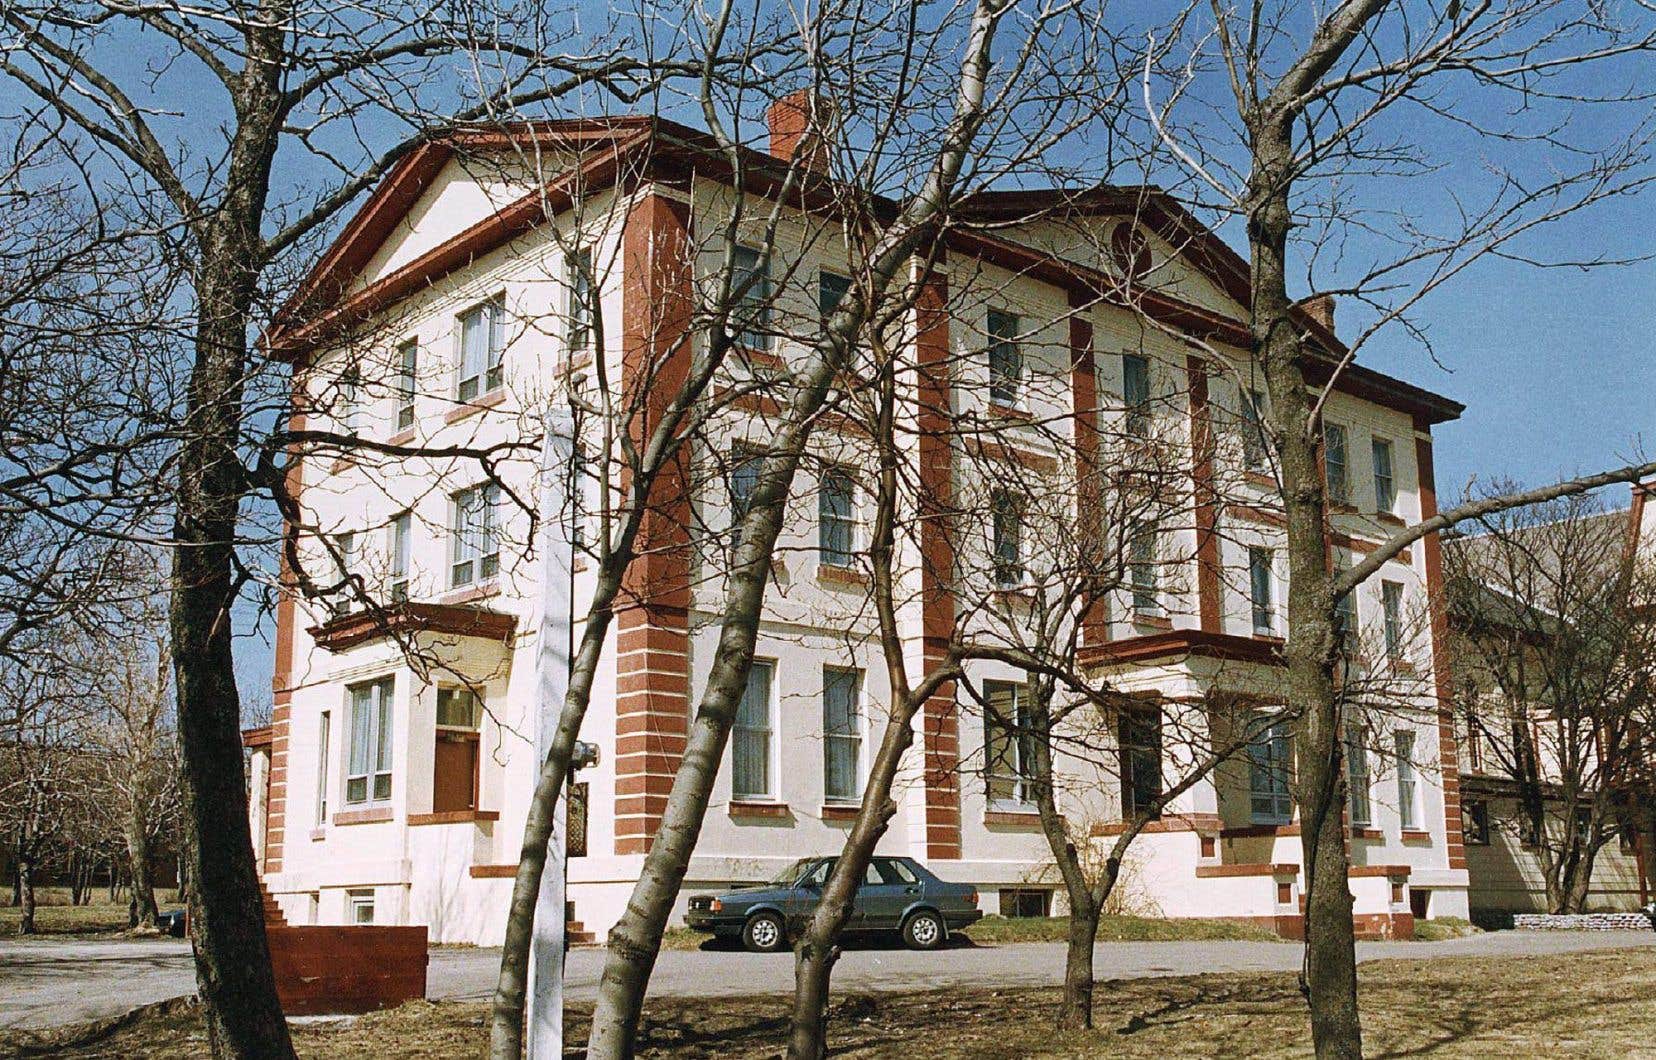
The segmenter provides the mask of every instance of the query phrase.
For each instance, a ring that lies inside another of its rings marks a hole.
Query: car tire
[[[922,910],[913,914],[905,920],[902,930],[902,938],[905,946],[913,950],[927,951],[941,948],[946,940],[947,934],[945,924],[937,913],[927,910]]]
[[[750,952],[761,953],[778,952],[786,948],[787,944],[785,927],[781,917],[775,913],[766,911],[756,914],[748,919],[743,927],[742,936],[743,947]]]

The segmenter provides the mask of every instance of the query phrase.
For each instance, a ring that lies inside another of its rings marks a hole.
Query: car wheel
[[[744,946],[748,951],[765,953],[781,951],[786,945],[786,935],[782,919],[777,914],[770,912],[762,912],[750,918],[744,926],[742,936]]]
[[[902,932],[903,941],[908,948],[916,950],[934,950],[940,948],[946,939],[946,929],[944,923],[936,913],[923,910],[912,915],[905,921]]]

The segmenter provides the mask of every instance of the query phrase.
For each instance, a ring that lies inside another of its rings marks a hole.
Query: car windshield
[[[817,859],[813,858],[802,858],[789,866],[769,882],[774,885],[783,886],[791,886],[797,883],[810,867],[814,865]]]

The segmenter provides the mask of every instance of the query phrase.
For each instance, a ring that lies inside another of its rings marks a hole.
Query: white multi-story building
[[[293,473],[299,561],[318,583],[341,564],[378,593],[383,607],[329,610],[326,599],[291,593],[279,605],[274,722],[261,750],[255,830],[266,884],[290,922],[427,923],[435,941],[498,942],[535,772],[534,632],[540,595],[526,511],[448,447],[483,448],[537,435],[546,404],[605,385],[647,415],[697,346],[688,328],[698,283],[717,269],[733,191],[727,168],[703,135],[659,119],[555,123],[423,147],[402,161],[322,259],[269,351],[293,363],[307,426],[419,452],[304,453]],[[948,408],[998,424],[994,453],[966,455],[923,410],[914,424],[915,466],[927,487],[969,494],[989,459],[1055,463],[1038,425],[1069,422],[1110,444],[1143,415],[1188,458],[1193,503],[1161,523],[1152,562],[1135,552],[1131,587],[1090,619],[1082,658],[1095,674],[1170,711],[1220,695],[1267,713],[1280,701],[1279,643],[1286,568],[1270,470],[1247,445],[1208,445],[1247,417],[1233,366],[1247,363],[1246,263],[1158,191],[1136,188],[1069,198],[1063,216],[964,233],[918,281],[923,290],[902,331],[913,363],[948,366],[936,393]],[[684,889],[766,878],[793,859],[841,847],[884,718],[885,670],[855,555],[871,513],[852,441],[824,429],[794,489],[743,710]],[[649,527],[654,545],[631,569],[581,736],[602,748],[601,763],[578,776],[569,894],[578,918],[602,933],[620,914],[656,830],[716,641],[723,586],[704,540],[729,521],[726,476],[688,469]],[[1408,549],[1359,591],[1354,616],[1410,690],[1362,742],[1350,843],[1357,916],[1365,934],[1404,933],[1414,917],[1467,913],[1453,730],[1439,704],[1440,623],[1405,621],[1430,611],[1440,554],[1430,538]],[[1050,911],[1056,886],[1015,740],[997,739],[965,695],[947,690],[928,702],[884,850],[920,857],[943,877],[976,884],[989,911]],[[1284,732],[1179,795],[1135,845],[1132,894],[1162,915],[1236,917],[1297,931],[1303,880]],[[1342,372],[1329,401],[1332,553],[1350,559],[1398,527],[1434,513],[1431,427],[1459,414],[1456,403],[1357,365]],[[921,519],[906,563],[900,616],[918,668],[959,617],[974,546]],[[1144,724],[1119,766],[1066,786],[1066,810],[1096,838],[1118,832],[1121,808],[1179,769],[1181,725]],[[767,291],[808,318],[845,268],[809,195],[777,227]],[[697,468],[765,433],[774,405],[732,400],[709,423]],[[508,453],[499,468],[507,493],[534,503],[534,453]],[[1023,677],[1009,665],[972,662],[971,683],[1014,701]],[[599,320],[570,311],[576,255],[594,264]],[[748,370],[786,367],[797,346],[784,335],[751,343]],[[987,196],[981,210],[1027,216],[1040,194]],[[766,154],[748,159],[755,229],[763,221]],[[1330,313],[1303,322],[1323,350],[1339,353]],[[573,598],[581,615],[595,575],[577,560]],[[996,531],[986,554],[1032,547]],[[1132,289],[1132,308],[1097,292]]]

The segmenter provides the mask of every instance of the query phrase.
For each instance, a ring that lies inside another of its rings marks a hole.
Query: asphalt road
[[[114,1015],[134,1006],[193,992],[194,978],[188,944],[178,940],[18,939],[0,939],[0,1026],[43,1027]],[[873,946],[847,951],[836,968],[835,989],[911,991],[954,986],[1030,986],[1060,983],[1064,948],[1058,943],[1023,943],[992,946],[961,946],[930,954]],[[1094,956],[1100,980],[1239,971],[1290,971],[1298,969],[1302,950],[1295,944],[1263,942],[1100,943]],[[652,993],[667,996],[719,996],[789,992],[792,988],[792,954],[751,955],[737,949],[662,953],[652,980]],[[1438,943],[1360,943],[1359,960],[1445,956],[1517,956],[1633,947],[1656,948],[1656,932],[1563,933],[1498,932]],[[492,990],[498,966],[498,949],[440,948],[432,950],[427,993],[433,999],[485,999]],[[571,999],[591,1000],[605,955],[601,949],[577,949],[570,954],[567,984]]]

